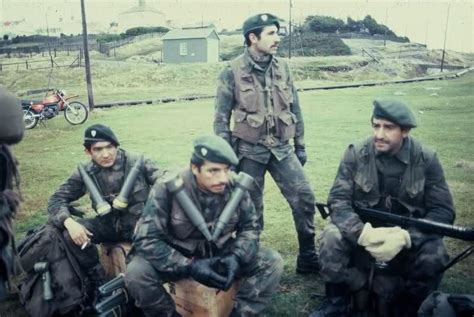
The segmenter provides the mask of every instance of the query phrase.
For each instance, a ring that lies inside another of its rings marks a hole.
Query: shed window
[[[184,43],[180,43],[180,54],[181,56],[185,56],[188,55],[187,44],[186,42],[182,42]]]

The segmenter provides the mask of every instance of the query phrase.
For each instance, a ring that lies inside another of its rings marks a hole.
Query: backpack
[[[83,308],[83,304],[86,297],[86,290],[85,275],[81,270],[76,260],[65,243],[62,231],[49,224],[47,224],[35,229],[30,230],[23,241],[18,245],[18,253],[22,267],[27,274],[19,286],[20,292],[20,300],[31,317],[47,317],[55,315],[62,315],[77,312],[82,312]],[[34,265],[39,262],[47,262],[49,266],[50,283],[53,296],[51,300],[44,300],[44,296],[43,274],[34,271]]]

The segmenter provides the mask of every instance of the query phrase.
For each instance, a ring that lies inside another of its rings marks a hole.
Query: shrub
[[[306,32],[304,33],[297,33],[292,35],[292,56],[320,56],[343,55],[350,55],[351,53],[350,49],[339,37],[322,34],[318,34],[310,32]],[[288,56],[289,36],[285,36],[280,43],[279,54],[281,56]]]

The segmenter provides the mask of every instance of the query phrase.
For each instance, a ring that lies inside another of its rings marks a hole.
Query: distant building
[[[219,62],[219,43],[220,39],[214,28],[196,28],[194,29],[175,29],[170,31],[161,38],[163,42],[163,62],[168,63],[182,63],[205,62]]]
[[[169,25],[165,19],[165,15],[160,11],[150,6],[146,5],[145,0],[138,0],[138,6],[133,7],[121,13],[118,18],[118,29],[123,32],[130,28],[143,26],[142,27],[164,26]]]

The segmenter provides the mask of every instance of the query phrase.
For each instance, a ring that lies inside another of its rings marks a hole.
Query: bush
[[[320,56],[343,55],[350,55],[351,53],[350,48],[338,37],[308,32],[297,34],[292,34],[292,56]],[[281,39],[279,51],[279,56],[288,56],[289,40],[289,35]]]
[[[125,35],[128,36],[135,36],[150,33],[165,33],[169,31],[169,29],[165,27],[159,26],[155,27],[137,27],[131,28],[126,30]]]
[[[308,16],[305,20],[305,24],[309,31],[316,32],[333,33],[344,28],[346,24],[342,20],[327,16]]]
[[[126,36],[125,35],[124,33],[120,34],[101,34],[97,35],[96,40],[99,43],[107,43],[121,40],[122,39]]]

